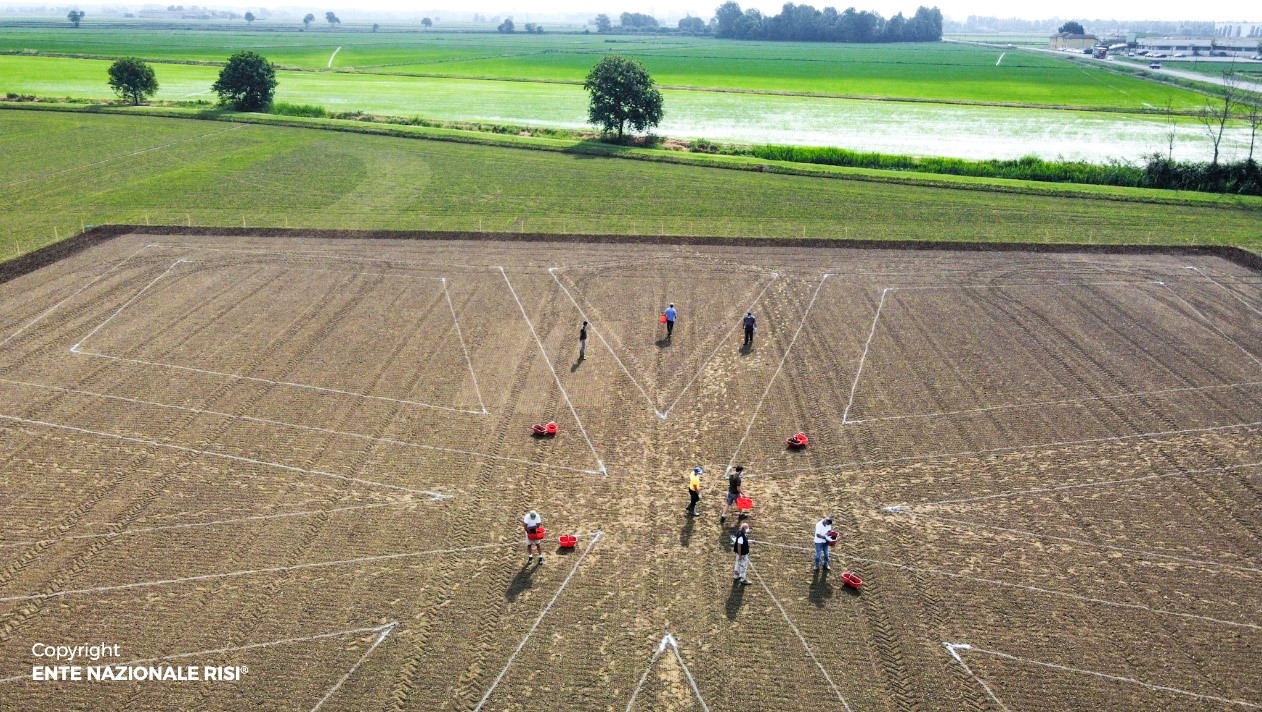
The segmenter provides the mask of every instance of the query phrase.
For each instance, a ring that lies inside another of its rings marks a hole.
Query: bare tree
[[[1228,121],[1236,111],[1237,106],[1240,102],[1242,94],[1239,84],[1239,80],[1234,70],[1227,70],[1223,75],[1222,91],[1219,97],[1220,103],[1204,107],[1197,114],[1200,121],[1205,129],[1213,147],[1213,157],[1210,165],[1217,165],[1220,152],[1220,146]]]
[[[1262,126],[1262,97],[1255,95],[1251,95],[1241,101],[1239,105],[1240,112],[1250,127],[1250,135],[1248,161],[1253,161],[1256,137],[1260,126]]]
[[[1168,148],[1167,161],[1173,161],[1173,149],[1177,135],[1177,128],[1176,115],[1173,108],[1172,100],[1168,99],[1164,108],[1166,120],[1166,135]]]

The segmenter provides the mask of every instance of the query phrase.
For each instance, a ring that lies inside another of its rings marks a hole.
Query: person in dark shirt
[[[736,556],[733,579],[743,584],[749,584],[747,577],[750,561],[749,557],[750,549],[749,523],[742,524],[733,542],[733,552]]]
[[[756,318],[751,311],[746,314],[743,320],[744,336],[744,345],[748,346],[752,344],[754,337],[756,322]]]
[[[588,321],[583,321],[579,334],[579,361],[585,360],[585,352],[587,343],[588,331]]]
[[[744,470],[744,466],[736,466],[733,471],[729,474],[729,487],[722,510],[719,522],[721,523],[725,522],[727,513],[730,507],[735,503],[737,498],[743,494],[742,482],[742,478]]]

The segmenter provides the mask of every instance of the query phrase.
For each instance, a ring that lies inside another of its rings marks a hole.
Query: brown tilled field
[[[1220,257],[1187,254],[1006,252],[723,245],[203,236],[151,232],[113,238],[0,284],[0,709],[435,710],[1200,710],[1262,707],[1262,274]],[[239,682],[33,681],[34,645],[118,644],[120,657],[72,664],[239,666]],[[729,464],[747,465],[753,539],[751,585],[733,585],[730,528],[717,518]],[[811,572],[814,522],[829,513],[841,532],[831,576]],[[520,519],[532,507],[545,518],[547,563],[527,566]],[[687,472],[703,465],[702,518],[685,518]],[[741,348],[740,318],[752,307],[760,323],[753,348]],[[670,342],[657,317],[669,301],[681,311]],[[593,325],[586,361],[577,361],[577,331],[584,317]],[[531,438],[531,424],[557,421],[555,439]],[[806,450],[786,450],[784,438],[800,430],[811,437]],[[843,568],[865,579],[858,593],[840,585]],[[578,534],[577,548],[559,550],[558,534]]]

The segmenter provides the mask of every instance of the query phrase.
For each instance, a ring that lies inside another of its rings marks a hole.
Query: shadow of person
[[[725,611],[726,617],[730,620],[735,620],[743,603],[744,590],[746,586],[733,578],[731,590],[725,605]]]
[[[666,337],[656,341],[655,345],[660,348],[665,348],[671,345],[671,337]]]
[[[823,608],[825,604],[834,594],[834,589],[832,583],[829,579],[827,570],[814,571],[808,594],[808,598],[815,606]]]
[[[571,366],[570,371],[572,373],[576,372],[586,359],[580,358]]]
[[[741,355],[746,356],[751,355],[753,347],[753,342],[744,343],[743,344],[739,352]]]
[[[534,568],[529,562],[526,562],[514,577],[506,591],[505,597],[508,602],[513,602],[523,593],[532,587]]]
[[[694,532],[695,522],[695,518],[685,512],[686,521],[682,528],[681,527],[679,538],[681,546],[687,548],[689,545]]]

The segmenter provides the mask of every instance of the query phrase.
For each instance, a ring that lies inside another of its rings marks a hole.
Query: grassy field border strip
[[[765,477],[787,474],[845,469],[862,469],[880,465],[958,457],[965,457],[1015,452],[1025,450],[1115,442],[1136,439],[1209,432],[1241,428],[1256,428],[1262,425],[1262,420],[1223,425],[1150,432],[1122,435],[1015,446],[1009,446],[972,451],[951,452],[928,455],[917,455],[866,461],[855,461],[804,468],[792,468],[761,473],[746,474],[746,477],[760,476]]]
[[[604,533],[600,531],[594,531],[587,545],[577,558],[566,577],[525,634],[499,673],[490,685],[472,712],[479,712],[485,706],[519,654],[536,631],[543,620],[567,587],[586,557],[603,537]]]
[[[201,449],[145,438],[125,435],[75,426],[0,413],[0,419],[25,425],[37,426],[97,437],[108,438],[146,446],[168,449],[203,456],[225,459],[231,461],[279,469],[284,471],[335,479],[357,484],[394,490],[414,495],[424,495],[436,500],[450,499],[452,495],[434,491],[422,490],[344,475],[256,459],[213,450]]]
[[[599,474],[608,475],[607,468],[597,452],[578,414],[553,365],[550,357],[533,324],[530,319],[518,294],[512,284],[504,267],[500,265],[499,269],[539,349],[543,362],[548,368],[576,423],[598,466]]]
[[[0,110],[33,111],[118,115],[196,120],[230,121],[235,123],[311,129],[424,140],[447,141],[477,145],[557,152],[711,168],[937,188],[1085,199],[1262,211],[1262,197],[1116,186],[1049,182],[874,169],[781,161],[744,156],[730,156],[657,149],[631,148],[578,140],[515,136],[455,129],[364,121],[233,113],[202,109],[162,107],[111,107],[98,105],[0,101]]]
[[[648,678],[649,674],[658,660],[669,647],[680,665],[693,692],[703,712],[709,712],[709,707],[701,693],[690,670],[684,661],[678,647],[677,639],[668,631],[659,642],[657,649],[650,660],[632,693],[626,708],[626,712],[631,712],[638,696]]]
[[[971,651],[1031,665],[1062,671],[1093,676],[1117,682],[1121,682],[1140,686],[1155,692],[1169,693],[1198,699],[1203,701],[1253,709],[1262,709],[1262,704],[1189,691],[1178,688],[1150,683],[1136,679],[1082,668],[1077,668],[1021,657],[976,646],[966,643],[956,643],[942,642],[947,651],[963,668],[966,672],[984,688],[994,702],[1004,710],[1008,710],[985,681],[965,664],[960,651]]]
[[[948,571],[921,566],[856,556],[847,556],[848,560],[898,569],[912,573],[920,573],[1030,591],[1047,595],[1062,597],[1082,602],[1126,609],[1139,610],[1154,614],[1198,620],[1221,626],[1262,630],[1262,625],[1246,621],[1227,620],[1188,612],[1155,608],[1142,604],[1114,601],[1071,592],[959,573],[955,571]],[[805,552],[813,552],[812,548],[799,545],[791,545],[768,541],[752,539],[752,542],[777,548]]]
[[[489,414],[484,406],[477,411],[410,400],[406,399],[364,394],[338,389],[288,381],[277,380],[162,362],[118,356],[82,349],[82,344],[139,298],[180,263],[190,263],[195,261],[183,258],[173,263],[168,269],[143,288],[104,321],[99,324],[69,349],[72,354],[146,366],[170,369],[260,383],[276,386],[284,386],[319,392],[440,410],[455,413],[471,414],[479,416]]]
[[[0,383],[41,389],[152,407],[268,425],[273,425],[336,436],[353,438],[376,443],[469,456],[474,458],[496,460],[519,465],[559,470],[582,474],[601,474],[597,471],[567,466],[532,461],[519,458],[425,444],[366,434],[287,422],[273,419],[159,402],[102,393],[67,387],[13,380],[0,377]]]

